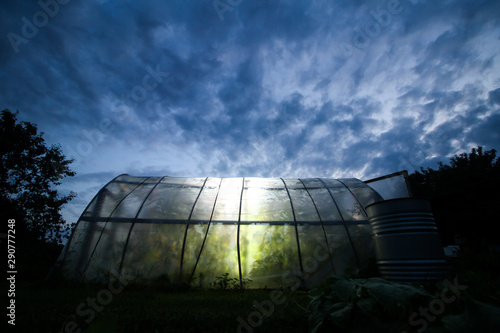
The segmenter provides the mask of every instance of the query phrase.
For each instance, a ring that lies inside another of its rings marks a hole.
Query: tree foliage
[[[479,246],[489,243],[498,241],[495,231],[495,225],[498,220],[498,215],[496,208],[500,202],[500,159],[496,157],[496,153],[494,149],[486,151],[481,146],[472,149],[471,153],[464,153],[455,156],[450,159],[449,165],[440,162],[437,170],[429,168],[417,171],[409,176],[414,196],[429,199],[432,204],[436,221],[441,232],[445,243],[454,243],[454,235],[458,234]]]
[[[0,207],[2,222],[5,228],[9,219],[15,219],[16,239],[17,267],[25,276],[36,275],[43,275],[40,270],[52,265],[61,247],[60,243],[66,238],[72,226],[66,223],[60,212],[61,208],[76,195],[72,192],[67,195],[60,195],[55,187],[60,184],[63,178],[76,175],[69,167],[72,161],[65,158],[59,145],[47,146],[43,136],[44,132],[39,133],[36,125],[28,122],[17,122],[17,115],[7,110],[2,110],[0,120],[0,154],[1,158],[0,169]]]

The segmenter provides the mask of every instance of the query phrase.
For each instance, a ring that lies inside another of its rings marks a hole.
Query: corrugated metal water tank
[[[383,201],[369,205],[366,209],[372,229],[378,269],[382,277],[395,282],[419,282],[444,278],[448,268],[440,238],[434,220],[430,203],[426,200],[409,198],[401,198]]]

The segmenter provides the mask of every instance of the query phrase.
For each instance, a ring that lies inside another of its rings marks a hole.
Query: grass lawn
[[[16,288],[16,331],[37,332],[219,332],[308,332],[307,315],[305,311],[309,302],[308,294],[298,291],[292,294],[273,295],[271,290],[203,290],[169,291],[150,290],[131,286],[126,287],[120,292],[113,294],[106,288],[95,286],[68,285],[62,286],[50,286],[39,284],[19,282]],[[284,303],[277,305],[270,300],[278,300]],[[261,312],[271,313],[268,317],[261,316]]]
[[[481,331],[495,333],[500,332],[500,256],[464,252],[458,261],[454,262],[452,271],[446,280],[423,284],[405,286],[384,282],[370,274],[353,278],[335,277],[325,282],[321,289],[310,293],[314,298],[310,314],[306,310],[311,300],[307,292],[297,290],[292,294],[273,290],[182,289],[178,287],[166,289],[164,283],[159,280],[156,289],[128,284],[124,286],[119,282],[104,286],[71,283],[67,281],[49,284],[21,281],[15,283],[16,332],[192,332],[308,332],[312,322],[312,329],[318,328],[318,332],[357,332],[420,331],[446,333]],[[425,317],[427,309],[433,313],[433,317]],[[481,330],[471,329],[482,326]]]

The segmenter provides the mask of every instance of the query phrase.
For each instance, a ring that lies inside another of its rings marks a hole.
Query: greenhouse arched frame
[[[223,276],[233,281],[235,285],[248,288],[283,287],[300,285],[309,288],[317,286],[331,274],[346,274],[355,272],[368,260],[374,256],[371,231],[365,207],[373,203],[396,196],[408,196],[404,171],[366,182],[353,178],[340,179],[322,178],[273,178],[239,177],[234,178],[136,177],[125,174],[114,178],[99,191],[80,217],[54,268],[67,278],[95,282],[104,282],[115,276],[139,283],[147,283],[160,280],[171,283],[185,283],[196,286],[210,286]]]

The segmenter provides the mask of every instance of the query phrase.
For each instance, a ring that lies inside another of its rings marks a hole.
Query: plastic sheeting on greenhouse
[[[87,281],[106,281],[112,276],[119,276],[129,281],[141,282],[162,281],[174,283],[186,283],[196,286],[209,286],[223,276],[246,288],[317,286],[329,275],[355,272],[367,259],[374,257],[371,230],[365,210],[365,206],[383,199],[376,191],[359,179],[347,179],[232,178],[135,177],[121,174],[101,189],[82,214],[56,265],[56,269],[65,277]]]

